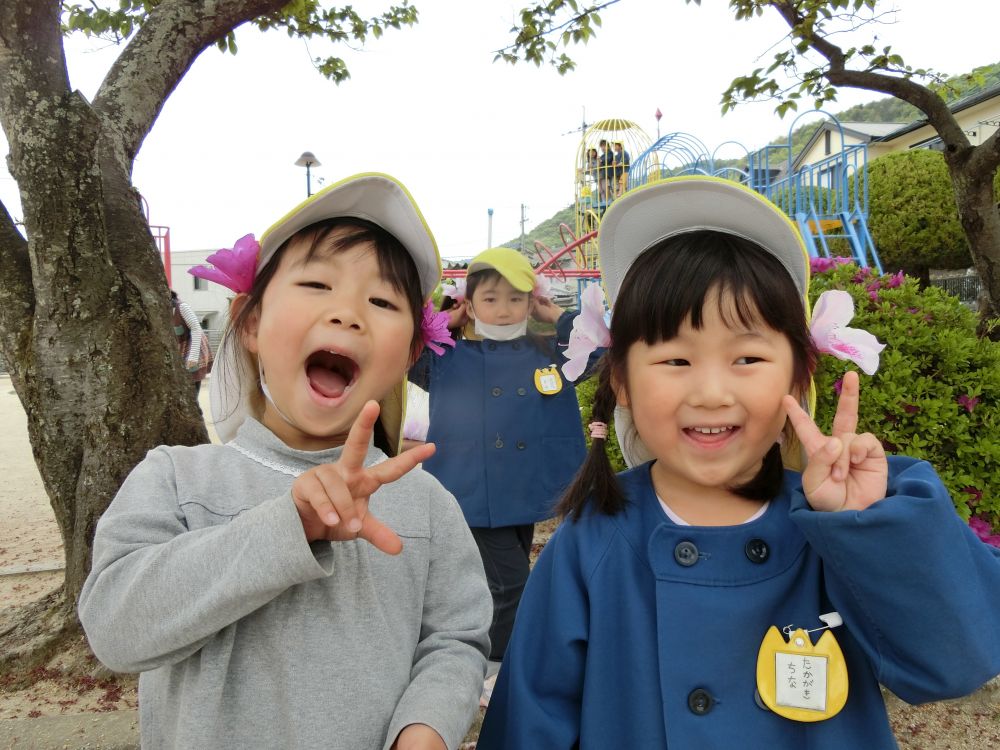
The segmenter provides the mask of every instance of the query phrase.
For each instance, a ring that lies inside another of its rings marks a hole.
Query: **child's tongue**
[[[337,398],[343,394],[348,383],[347,379],[340,372],[316,364],[308,366],[307,373],[311,386],[321,395],[327,398]]]

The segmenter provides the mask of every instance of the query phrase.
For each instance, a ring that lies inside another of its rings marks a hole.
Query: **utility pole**
[[[494,212],[493,208],[488,208],[488,236],[487,249],[494,247],[492,243],[492,238],[493,216]]]
[[[526,205],[522,203],[520,207],[521,211],[520,226],[521,226],[520,245],[520,252],[524,255],[525,249],[525,225],[528,220],[526,213]]]

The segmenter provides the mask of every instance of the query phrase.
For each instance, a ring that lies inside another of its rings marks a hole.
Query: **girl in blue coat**
[[[494,602],[494,620],[490,631],[492,660],[502,660],[528,572],[534,524],[554,516],[556,502],[583,461],[586,452],[574,384],[558,370],[577,313],[565,313],[547,297],[533,294],[537,282],[529,261],[510,248],[494,248],[479,254],[469,264],[464,300],[451,327],[465,326],[467,334],[439,356],[426,352],[410,372],[411,381],[429,391],[429,426],[427,439],[437,445],[437,453],[423,465],[457,498],[479,548]],[[529,316],[556,326],[556,340],[527,332]]]
[[[532,572],[479,740],[478,749],[665,748],[672,750],[896,748],[878,684],[915,703],[967,695],[1000,671],[1000,557],[960,520],[943,485],[927,462],[886,456],[876,436],[857,433],[858,375],[847,373],[830,437],[822,433],[805,410],[817,350],[849,356],[871,374],[881,345],[828,314],[842,299],[820,297],[810,334],[805,300],[809,267],[801,238],[782,212],[759,195],[729,181],[701,177],[671,179],[634,190],[613,203],[601,224],[600,253],[606,291],[613,304],[611,336],[594,405],[595,420],[616,415],[617,433],[632,469],[614,476],[599,438],[559,508],[566,516]],[[782,448],[790,456],[805,453],[803,473],[783,468]]]

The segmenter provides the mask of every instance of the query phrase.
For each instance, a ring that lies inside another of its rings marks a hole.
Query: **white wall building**
[[[195,311],[204,328],[209,332],[209,339],[213,352],[217,351],[219,339],[227,321],[230,301],[235,297],[235,293],[218,284],[195,277],[188,273],[189,268],[206,263],[206,258],[216,250],[189,250],[171,252],[171,287],[183,301],[187,302]]]

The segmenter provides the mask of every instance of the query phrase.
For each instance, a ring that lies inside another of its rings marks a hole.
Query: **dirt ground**
[[[27,435],[25,416],[8,377],[0,374],[0,467],[4,468],[0,490],[0,623],[6,608],[21,605],[43,596],[61,583],[62,547],[59,532],[33,459]],[[1000,688],[995,685],[969,698],[912,708],[889,696],[887,700],[894,730],[902,750],[985,750],[1000,747]],[[110,681],[65,673],[55,669],[38,671],[36,683],[23,690],[9,690],[0,674],[0,720],[101,713],[136,708],[137,700],[134,680]],[[539,525],[534,545],[537,551],[551,533],[553,524]],[[202,410],[208,413],[207,388],[202,388]]]

